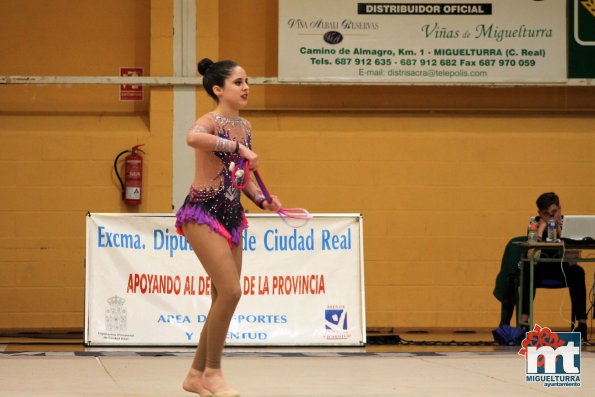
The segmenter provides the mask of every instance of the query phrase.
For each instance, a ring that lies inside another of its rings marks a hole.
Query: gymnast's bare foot
[[[239,396],[239,392],[230,388],[227,384],[223,377],[222,370],[220,369],[206,368],[203,374],[203,386],[209,390],[216,396],[221,396],[230,397]]]
[[[203,381],[203,372],[197,370],[193,368],[191,368],[183,382],[182,386],[185,391],[199,394],[207,392],[208,394],[208,390],[204,388]]]

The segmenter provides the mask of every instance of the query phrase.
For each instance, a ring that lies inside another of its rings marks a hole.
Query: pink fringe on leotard
[[[184,236],[183,228],[182,228],[185,223],[192,222],[209,225],[211,231],[215,232],[226,238],[231,248],[235,245],[239,244],[243,230],[248,227],[248,223],[244,213],[242,213],[242,220],[239,226],[234,229],[229,231],[215,218],[198,205],[183,205],[178,211],[176,215],[176,229],[178,234]]]

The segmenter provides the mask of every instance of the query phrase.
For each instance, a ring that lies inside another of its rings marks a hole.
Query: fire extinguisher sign
[[[135,85],[121,84],[120,87],[120,96],[119,94],[120,101],[143,101],[143,85]],[[125,77],[130,77],[143,76],[143,67],[120,67],[120,76]]]

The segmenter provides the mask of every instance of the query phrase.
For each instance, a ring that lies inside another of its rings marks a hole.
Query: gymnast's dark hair
[[[239,66],[236,62],[229,60],[225,60],[217,62],[214,62],[208,58],[203,58],[198,64],[198,71],[203,77],[203,86],[210,97],[211,96],[217,103],[219,99],[213,91],[213,87],[216,86],[224,87],[225,79],[231,75],[233,68]]]

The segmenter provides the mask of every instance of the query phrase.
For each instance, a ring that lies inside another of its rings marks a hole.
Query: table
[[[591,242],[567,244],[560,242],[516,242],[515,244],[524,248],[525,252],[521,260],[523,262],[529,262],[529,316],[528,321],[522,321],[523,282],[524,280],[524,266],[521,266],[520,273],[519,298],[517,309],[517,322],[518,326],[525,325],[533,329],[533,302],[534,294],[533,290],[534,280],[534,266],[538,263],[560,263],[565,261],[578,262],[595,262],[595,257],[590,257],[570,258],[566,259],[562,258],[542,258],[536,257],[538,252],[542,249],[558,249],[563,250],[564,248],[568,251],[587,250],[595,250],[595,243]]]

